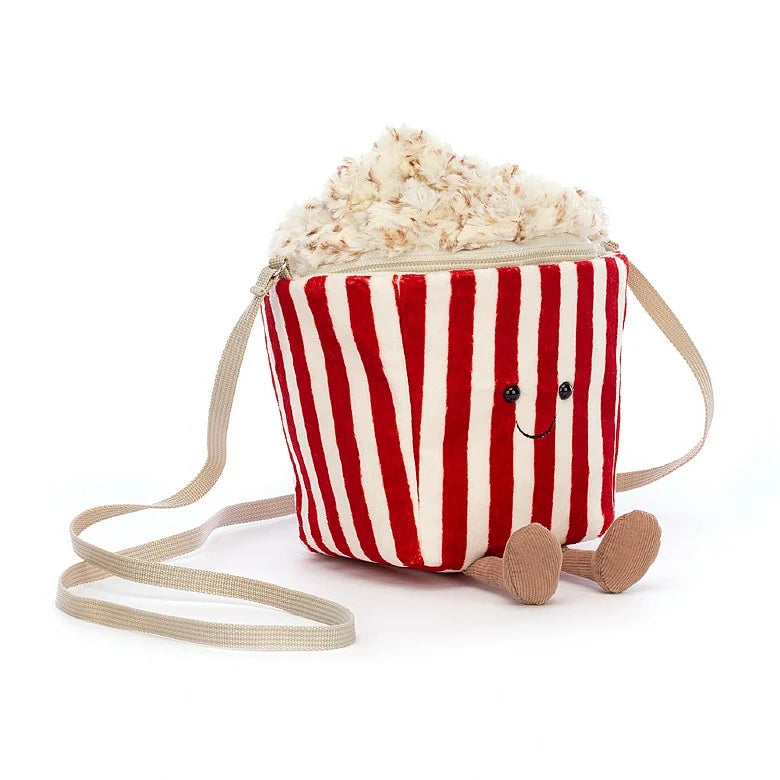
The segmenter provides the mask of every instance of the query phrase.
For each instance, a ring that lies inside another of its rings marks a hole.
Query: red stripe
[[[561,285],[560,267],[556,265],[540,265],[539,269],[541,280],[541,306],[539,324],[536,414],[535,431],[539,433],[547,429],[555,417],[558,397],[557,392],[559,383],[557,374],[560,315]],[[550,434],[534,442],[534,484],[532,514],[532,521],[551,529],[555,462],[555,434]]]
[[[503,393],[506,386],[518,383],[518,334],[521,287],[521,276],[519,268],[499,268],[497,298],[495,342],[495,392],[491,422],[490,459],[490,491],[488,555],[501,555],[511,532],[514,482],[513,465],[513,453],[515,430],[515,406],[504,400]]]
[[[276,401],[281,401],[279,408],[285,415],[289,440],[288,447],[291,447],[299,467],[303,488],[306,492],[308,504],[308,512],[305,520],[301,511],[301,485],[296,483],[296,509],[299,520],[299,530],[302,539],[306,542],[303,533],[303,523],[308,522],[312,538],[320,551],[334,555],[325,545],[318,524],[317,509],[314,501],[310,478],[303,460],[289,399],[289,389],[275,321],[269,296],[265,300],[265,307],[267,332],[274,363],[276,368],[276,374],[279,384],[279,396]],[[282,285],[289,282],[279,281],[277,288]]]
[[[423,392],[425,336],[426,288],[425,275],[404,274],[396,277],[397,301],[409,388],[411,408],[413,448],[417,478],[419,483],[419,460],[420,428]]]
[[[581,541],[587,533],[588,519],[588,491],[590,467],[588,453],[588,409],[592,364],[593,334],[594,269],[592,261],[576,262],[577,280],[577,298],[575,372],[573,385],[572,476],[569,529],[565,544],[571,544]]]
[[[319,489],[322,496],[327,521],[335,546],[342,555],[352,557],[341,526],[325,457],[313,395],[313,391],[300,326],[290,292],[289,279],[286,284],[282,283],[277,284],[275,289],[280,303],[287,333],[298,389],[298,400],[303,416],[307,439]]]
[[[378,550],[364,493],[361,477],[360,458],[354,431],[355,426],[352,412],[350,388],[342,350],[334,329],[325,290],[326,276],[317,276],[307,281],[304,288],[323,350],[337,446],[339,451],[345,487],[358,539],[365,555],[374,562],[385,563]]]
[[[468,447],[472,369],[474,313],[476,288],[476,279],[473,271],[456,271],[451,274],[451,294],[449,310],[449,329],[445,427],[443,441],[442,554],[442,566],[447,569],[461,570],[465,560],[467,537]]]
[[[421,567],[422,559],[415,521],[413,500],[404,464],[396,418],[396,411],[390,387],[381,358],[374,320],[368,277],[349,276],[345,281],[352,329],[356,345],[367,375],[378,454],[384,487],[388,503],[390,523],[393,534],[398,558],[405,567]]]
[[[619,282],[617,263],[614,258],[606,258],[606,303],[605,307],[606,319],[606,358],[604,382],[602,387],[601,408],[601,415],[603,450],[602,491],[601,506],[604,523],[601,533],[604,533],[614,520],[614,480],[616,428],[617,358],[616,350],[617,344]]]

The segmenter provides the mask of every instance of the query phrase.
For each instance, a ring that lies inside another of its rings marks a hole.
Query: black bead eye
[[[516,385],[508,385],[504,391],[503,396],[506,402],[514,403],[517,402],[520,396],[520,388]]]
[[[568,382],[563,382],[559,387],[558,392],[560,399],[565,400],[571,397],[573,390],[571,384]]]

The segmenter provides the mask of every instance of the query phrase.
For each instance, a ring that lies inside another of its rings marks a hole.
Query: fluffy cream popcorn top
[[[327,271],[329,265],[379,251],[391,257],[415,250],[457,251],[562,234],[595,240],[606,239],[606,219],[598,199],[579,189],[567,188],[526,173],[516,165],[491,166],[456,153],[423,131],[390,128],[365,157],[345,160],[326,186],[323,196],[292,210],[275,233],[271,248],[272,258],[286,258],[294,278]]]

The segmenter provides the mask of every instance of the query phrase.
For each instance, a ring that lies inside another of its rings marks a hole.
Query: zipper
[[[595,241],[569,236],[557,236],[548,238],[527,240],[519,244],[507,242],[492,247],[454,252],[433,252],[422,250],[389,257],[381,252],[368,253],[359,257],[321,267],[312,275],[347,273],[422,273],[468,269],[474,270],[507,266],[515,267],[528,265],[551,264],[574,260],[588,260],[616,252],[620,246],[611,240]]]

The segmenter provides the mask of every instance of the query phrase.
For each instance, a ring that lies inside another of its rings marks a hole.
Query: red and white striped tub
[[[267,344],[282,421],[296,478],[296,504],[302,541],[312,550],[398,566],[456,572],[486,554],[501,554],[511,532],[531,522],[542,523],[564,544],[600,536],[614,519],[615,466],[618,440],[620,356],[626,294],[627,260],[620,255],[558,264],[417,274],[330,275],[279,281],[264,303]],[[513,404],[503,399],[506,386],[518,385],[520,399]],[[557,392],[562,381],[572,384],[572,397],[562,400]],[[541,434],[555,421],[548,435],[533,440],[520,433]]]

